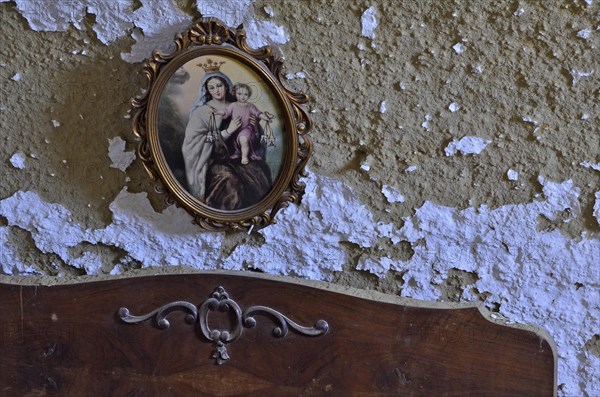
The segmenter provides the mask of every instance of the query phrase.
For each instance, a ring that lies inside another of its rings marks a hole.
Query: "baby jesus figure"
[[[234,147],[234,153],[229,157],[232,159],[237,159],[241,157],[241,164],[246,165],[252,160],[255,161],[262,160],[262,157],[256,152],[259,144],[256,128],[251,122],[251,115],[257,119],[269,122],[275,117],[268,112],[262,112],[253,104],[247,102],[252,94],[251,88],[247,84],[241,83],[237,83],[233,88],[237,101],[230,104],[226,109],[213,112],[217,115],[221,115],[225,118],[235,119],[239,117],[241,121],[241,125],[235,136]]]

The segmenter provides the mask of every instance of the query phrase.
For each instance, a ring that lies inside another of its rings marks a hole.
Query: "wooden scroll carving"
[[[209,273],[205,274],[146,277],[50,287],[0,284],[0,396],[325,396],[555,396],[555,350],[551,340],[531,330],[514,328],[487,321],[477,307],[441,308],[411,306],[375,301],[304,285],[236,274]],[[244,334],[226,346],[227,364],[216,366],[215,361],[219,337],[225,342],[232,333],[241,332],[236,323],[241,317]],[[274,324],[282,330],[281,321],[273,311],[318,336],[312,337],[292,330],[284,337],[273,337]],[[190,309],[167,311],[170,327],[161,326],[155,312],[165,304],[188,302]],[[213,309],[228,299],[231,310],[210,310],[201,305],[214,297]],[[149,314],[145,322],[132,314]]]

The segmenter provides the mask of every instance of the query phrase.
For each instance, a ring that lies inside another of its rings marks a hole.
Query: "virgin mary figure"
[[[233,84],[227,76],[219,71],[220,67],[224,62],[219,63],[208,60],[208,64],[200,64],[206,73],[201,82],[198,97],[190,111],[182,147],[188,190],[197,199],[214,209],[234,211],[247,208],[259,202],[271,190],[272,180],[270,169],[264,158],[242,166],[240,159],[231,159],[233,144],[231,137],[238,132],[242,122],[239,118],[223,121],[222,116],[216,115],[216,111],[224,110],[230,103],[237,101],[231,91]]]

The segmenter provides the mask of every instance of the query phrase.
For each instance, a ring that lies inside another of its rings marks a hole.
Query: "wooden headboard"
[[[556,392],[556,356],[553,342],[539,332],[502,325],[486,319],[477,307],[441,308],[377,301],[334,291],[277,279],[230,273],[207,273],[188,275],[164,275],[55,286],[28,286],[1,284],[0,396],[314,396],[553,396]]]

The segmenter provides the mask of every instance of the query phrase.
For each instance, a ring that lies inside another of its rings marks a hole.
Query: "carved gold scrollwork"
[[[206,18],[194,25],[188,32],[189,37],[194,44],[201,45],[219,45],[227,42],[233,31],[231,30],[219,20],[214,18]]]

